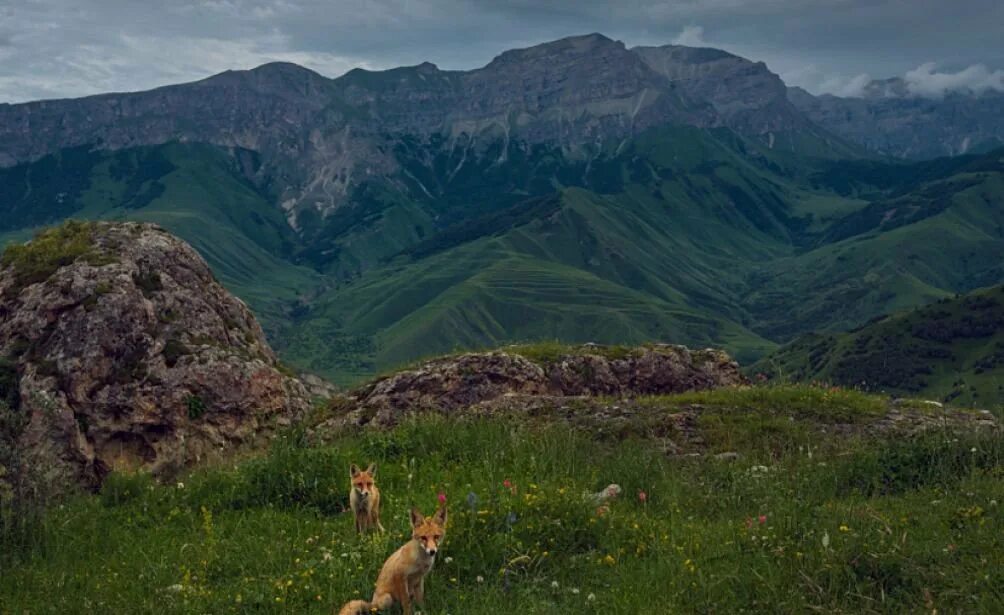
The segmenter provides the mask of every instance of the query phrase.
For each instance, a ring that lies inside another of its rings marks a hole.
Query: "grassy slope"
[[[883,401],[852,392],[784,388],[695,395],[649,400],[654,405],[703,404],[706,438],[713,451],[726,446],[743,453],[739,461],[666,457],[651,440],[599,441],[561,426],[531,427],[512,420],[480,422],[425,420],[390,431],[348,434],[322,446],[309,446],[293,434],[276,442],[267,456],[198,471],[161,486],[143,477],[113,476],[100,495],[80,497],[50,511],[42,524],[4,538],[0,550],[0,605],[12,612],[195,612],[330,613],[349,598],[368,596],[381,563],[406,537],[406,510],[412,503],[429,512],[442,491],[451,509],[444,551],[427,583],[426,613],[479,613],[852,612],[1000,612],[1004,607],[1004,512],[1004,446],[1000,437],[858,439],[838,435],[820,439],[818,429],[836,419],[864,422]],[[346,512],[346,478],[339,469],[360,461],[378,462],[387,534],[358,538]],[[603,514],[581,497],[614,481],[625,493]]]
[[[996,255],[1004,251],[1004,180],[999,154],[897,166],[879,162],[812,161],[745,141],[726,131],[676,127],[654,130],[581,159],[567,158],[560,150],[451,142],[403,140],[396,147],[403,174],[361,186],[352,203],[328,219],[305,225],[319,229],[318,236],[293,237],[276,208],[244,179],[230,154],[209,147],[178,144],[113,153],[70,150],[32,165],[0,171],[0,195],[9,214],[0,228],[0,241],[23,240],[29,228],[69,216],[143,219],[159,222],[200,249],[226,286],[253,305],[280,354],[294,363],[346,383],[428,354],[533,339],[637,343],[651,341],[722,345],[747,361],[808,330],[845,330],[875,316],[1003,280],[1004,270]]]
[[[1004,397],[1004,285],[953,298],[942,299],[924,307],[883,318],[847,333],[810,335],[798,339],[758,362],[751,370],[791,379],[806,380],[814,379],[902,394],[922,395],[966,405],[996,404]]]
[[[289,260],[295,238],[277,209],[243,180],[230,157],[215,148],[194,144],[170,144],[154,148],[142,148],[111,154],[103,152],[89,154],[86,164],[77,163],[77,170],[85,169],[88,175],[75,194],[65,187],[58,187],[65,195],[66,206],[45,214],[39,210],[54,200],[33,202],[24,198],[11,209],[27,213],[7,226],[28,225],[0,234],[0,245],[29,238],[34,223],[47,223],[69,216],[86,219],[125,219],[155,222],[192,244],[204,256],[223,285],[250,304],[266,328],[274,335],[281,328],[287,306],[302,293],[311,291],[321,279],[312,269],[293,265]],[[13,181],[7,176],[7,194],[23,195],[39,189],[31,181],[32,173],[29,169],[27,185],[23,185],[23,176]],[[20,202],[31,206],[20,209]]]
[[[922,304],[954,293],[1000,282],[1004,277],[1004,266],[999,257],[1004,250],[1004,174],[997,172],[977,175],[960,190],[930,198],[918,197],[929,184],[921,184],[914,193],[919,208],[931,208],[937,213],[894,228],[868,230],[843,240],[826,244],[799,255],[783,258],[758,268],[751,278],[751,292],[743,302],[756,317],[754,329],[770,339],[784,340],[807,330],[837,330],[850,328],[878,315]],[[897,211],[894,202],[889,211]]]

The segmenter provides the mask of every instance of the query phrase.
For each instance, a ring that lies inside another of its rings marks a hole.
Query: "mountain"
[[[844,98],[831,95],[814,96],[799,88],[789,88],[788,97],[795,106],[816,124],[830,132],[878,153],[899,158],[922,159],[982,152],[1004,145],[1004,93],[991,90],[982,93],[952,92],[941,98],[931,98],[912,94],[902,79],[890,79],[869,83],[862,98]]]
[[[789,100],[790,91],[764,65],[715,50],[670,46],[632,49],[597,34],[502,53],[481,70],[447,72],[427,63],[383,71],[354,70],[334,80],[290,64],[273,64],[147,92],[0,106],[0,243],[27,239],[35,228],[70,218],[153,221],[194,245],[224,284],[253,308],[277,353],[290,363],[346,384],[430,354],[529,340],[614,343],[663,342],[722,346],[746,363],[807,332],[849,329],[877,315],[1004,281],[998,253],[1004,252],[1002,152],[910,163],[877,158],[818,127]]]
[[[692,99],[708,101],[712,105],[724,124],[741,134],[758,136],[772,147],[807,154],[853,158],[866,155],[863,150],[828,133],[812,122],[789,101],[787,88],[779,76],[771,72],[763,62],[755,62],[714,48],[697,48],[678,45],[666,45],[658,47],[636,47],[632,49],[649,67],[666,77]]]
[[[966,405],[995,403],[1004,398],[1004,285],[940,300],[920,308],[877,318],[863,326],[845,333],[803,336],[757,363],[752,370],[783,378],[826,381],[847,386],[859,386],[871,390],[940,399]]]

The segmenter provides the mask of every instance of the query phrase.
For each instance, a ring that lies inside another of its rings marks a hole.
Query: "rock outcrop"
[[[113,469],[144,469],[164,474],[224,449],[247,442],[276,425],[283,424],[308,407],[308,395],[302,384],[282,370],[249,309],[217,283],[204,260],[188,245],[153,225],[134,223],[69,223],[38,235],[31,243],[7,249],[0,272],[0,355],[7,357],[6,399],[27,423],[15,441],[21,455],[37,464],[45,464],[60,481],[94,487]]]
[[[358,390],[347,401],[347,412],[334,420],[340,424],[362,424],[393,425],[409,413],[432,410],[449,413],[508,396],[631,396],[665,394],[742,384],[744,380],[737,363],[722,351],[709,349],[693,351],[681,346],[653,345],[625,351],[613,352],[601,346],[572,347],[557,356],[532,360],[516,351],[503,350],[487,353],[473,353],[436,359],[375,381]]]

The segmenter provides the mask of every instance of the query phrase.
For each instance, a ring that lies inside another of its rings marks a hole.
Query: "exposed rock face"
[[[62,480],[95,487],[111,469],[143,469],[166,473],[223,448],[245,442],[308,408],[307,394],[301,382],[282,373],[255,319],[246,306],[216,282],[205,262],[191,247],[153,225],[133,223],[70,223],[37,238],[19,253],[7,251],[0,273],[0,354],[10,357],[17,372],[17,410],[29,418],[18,444],[24,454],[38,463],[51,465]],[[40,261],[52,266],[32,267]]]
[[[383,71],[354,70],[332,80],[293,64],[273,63],[248,71],[229,71],[198,82],[145,91],[0,106],[0,167],[31,161],[68,147],[93,146],[111,150],[176,141],[194,141],[255,152],[261,163],[248,172],[249,179],[275,197],[293,227],[300,230],[304,215],[328,216],[341,206],[353,203],[365,183],[375,177],[394,177],[407,185],[400,149],[434,140],[444,152],[462,151],[505,158],[509,148],[543,144],[584,159],[651,127],[673,123],[707,127],[723,125],[718,107],[730,118],[746,117],[728,124],[760,136],[768,125],[774,131],[797,114],[777,87],[777,77],[763,67],[731,56],[726,66],[717,62],[709,73],[696,63],[699,85],[677,83],[622,43],[595,33],[502,53],[486,66],[472,71],[443,71],[429,63]],[[733,87],[742,88],[730,96],[726,90]]]
[[[759,135],[774,131],[787,131],[807,128],[809,123],[787,99],[786,86],[778,75],[770,71],[763,62],[754,62],[717,49],[667,45],[658,47],[638,47],[631,49],[654,70],[663,75],[694,99],[710,102],[726,124],[740,132]]]
[[[867,87],[863,98],[843,98],[830,95],[814,96],[799,88],[789,88],[789,99],[814,122],[833,133],[880,153],[899,157],[921,159],[984,152],[1004,145],[1004,93],[989,91],[981,94],[965,93],[952,93],[938,99],[911,95],[902,81],[893,79],[872,83]]]
[[[584,347],[552,360],[534,361],[514,353],[500,351],[441,358],[376,381],[359,390],[353,395],[351,411],[341,420],[345,423],[395,424],[406,413],[426,410],[455,411],[507,396],[628,396],[671,393],[737,385],[744,382],[737,363],[723,352],[711,349],[694,351],[678,346],[657,345],[638,349],[624,356],[610,357],[599,347]]]

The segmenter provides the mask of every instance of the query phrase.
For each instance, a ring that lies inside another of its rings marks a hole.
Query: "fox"
[[[372,462],[365,470],[361,470],[354,462],[350,467],[350,505],[355,517],[355,527],[358,534],[374,528],[382,532],[384,528],[380,521],[380,492],[375,484],[376,464]]]
[[[425,517],[415,507],[409,512],[413,536],[384,562],[377,579],[371,601],[355,600],[345,603],[338,615],[357,615],[388,609],[396,602],[400,604],[405,615],[413,615],[412,601],[424,604],[424,579],[431,570],[446,531],[447,511],[445,505],[441,505],[432,517]]]

